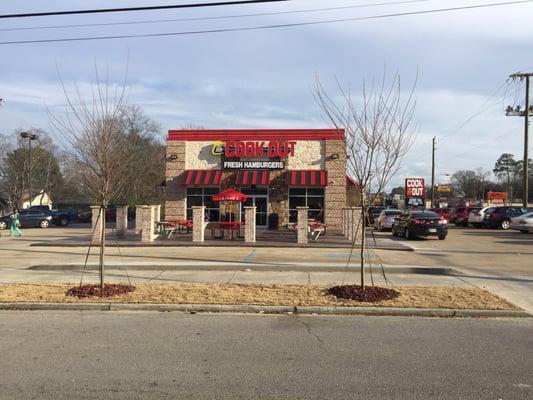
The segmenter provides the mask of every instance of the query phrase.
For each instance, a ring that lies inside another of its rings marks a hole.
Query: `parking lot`
[[[381,237],[390,237],[390,240],[399,241],[414,249],[414,253],[396,252],[379,252],[380,256],[386,264],[394,264],[438,266],[448,266],[474,268],[493,273],[515,274],[533,276],[533,234],[523,234],[518,231],[468,228],[450,226],[447,238],[441,241],[434,238],[409,240],[399,237],[392,237],[391,232],[376,232],[375,235]]]

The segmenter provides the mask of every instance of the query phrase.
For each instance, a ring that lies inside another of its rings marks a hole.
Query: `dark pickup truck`
[[[63,212],[56,210],[51,209],[47,206],[32,206],[27,209],[43,212],[46,215],[51,215],[52,219],[52,224],[59,226],[68,226],[71,220],[71,215],[67,212]]]

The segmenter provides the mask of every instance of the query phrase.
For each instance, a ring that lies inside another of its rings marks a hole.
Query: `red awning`
[[[268,186],[270,179],[270,172],[267,170],[244,170],[242,171],[238,171],[236,178],[236,186]]]
[[[292,187],[298,186],[301,187],[323,187],[327,186],[327,171],[323,170],[289,170],[288,173],[288,185]]]
[[[222,174],[222,170],[187,170],[185,177],[185,186],[219,186],[221,181]]]

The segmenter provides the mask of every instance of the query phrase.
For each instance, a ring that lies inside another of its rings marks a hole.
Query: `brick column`
[[[141,218],[142,222],[141,229],[141,242],[151,242],[155,239],[154,230],[154,211],[152,206],[144,205],[142,208]]]
[[[117,207],[116,210],[116,232],[117,238],[121,238],[123,239],[125,238],[127,234],[128,222],[128,206],[123,206],[121,207]]]
[[[245,214],[245,242],[256,242],[256,206],[244,206]]]
[[[204,237],[205,229],[204,225],[205,219],[205,206],[192,206],[193,220],[193,234],[192,236],[193,242],[204,242]]]
[[[137,205],[135,211],[135,228],[134,232],[136,235],[141,234],[142,228],[142,219],[143,205]]]
[[[325,189],[325,222],[328,226],[328,231],[336,232],[340,232],[342,228],[342,208],[347,207],[346,184],[346,165],[347,161],[346,154],[346,146],[344,140],[326,140],[324,146],[324,166],[328,174],[328,184]]]
[[[308,207],[297,207],[297,242],[300,244],[308,244]]]
[[[161,220],[161,205],[156,205],[155,208],[155,222],[160,222]]]
[[[349,219],[350,223],[348,239],[352,240],[356,240],[360,239],[360,235],[362,231],[361,213],[362,209],[359,207],[353,207],[349,209],[351,214]]]
[[[92,220],[91,229],[92,237],[91,239],[92,243],[99,243],[101,238],[102,226],[101,219],[99,218],[100,210],[100,206],[91,206],[92,216]]]

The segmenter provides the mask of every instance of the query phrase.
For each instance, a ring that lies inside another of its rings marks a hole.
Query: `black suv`
[[[484,219],[484,226],[494,229],[500,228],[506,230],[510,228],[511,218],[519,216],[524,214],[528,212],[527,208],[521,207],[504,206],[500,207],[496,207],[490,208],[485,212]]]

